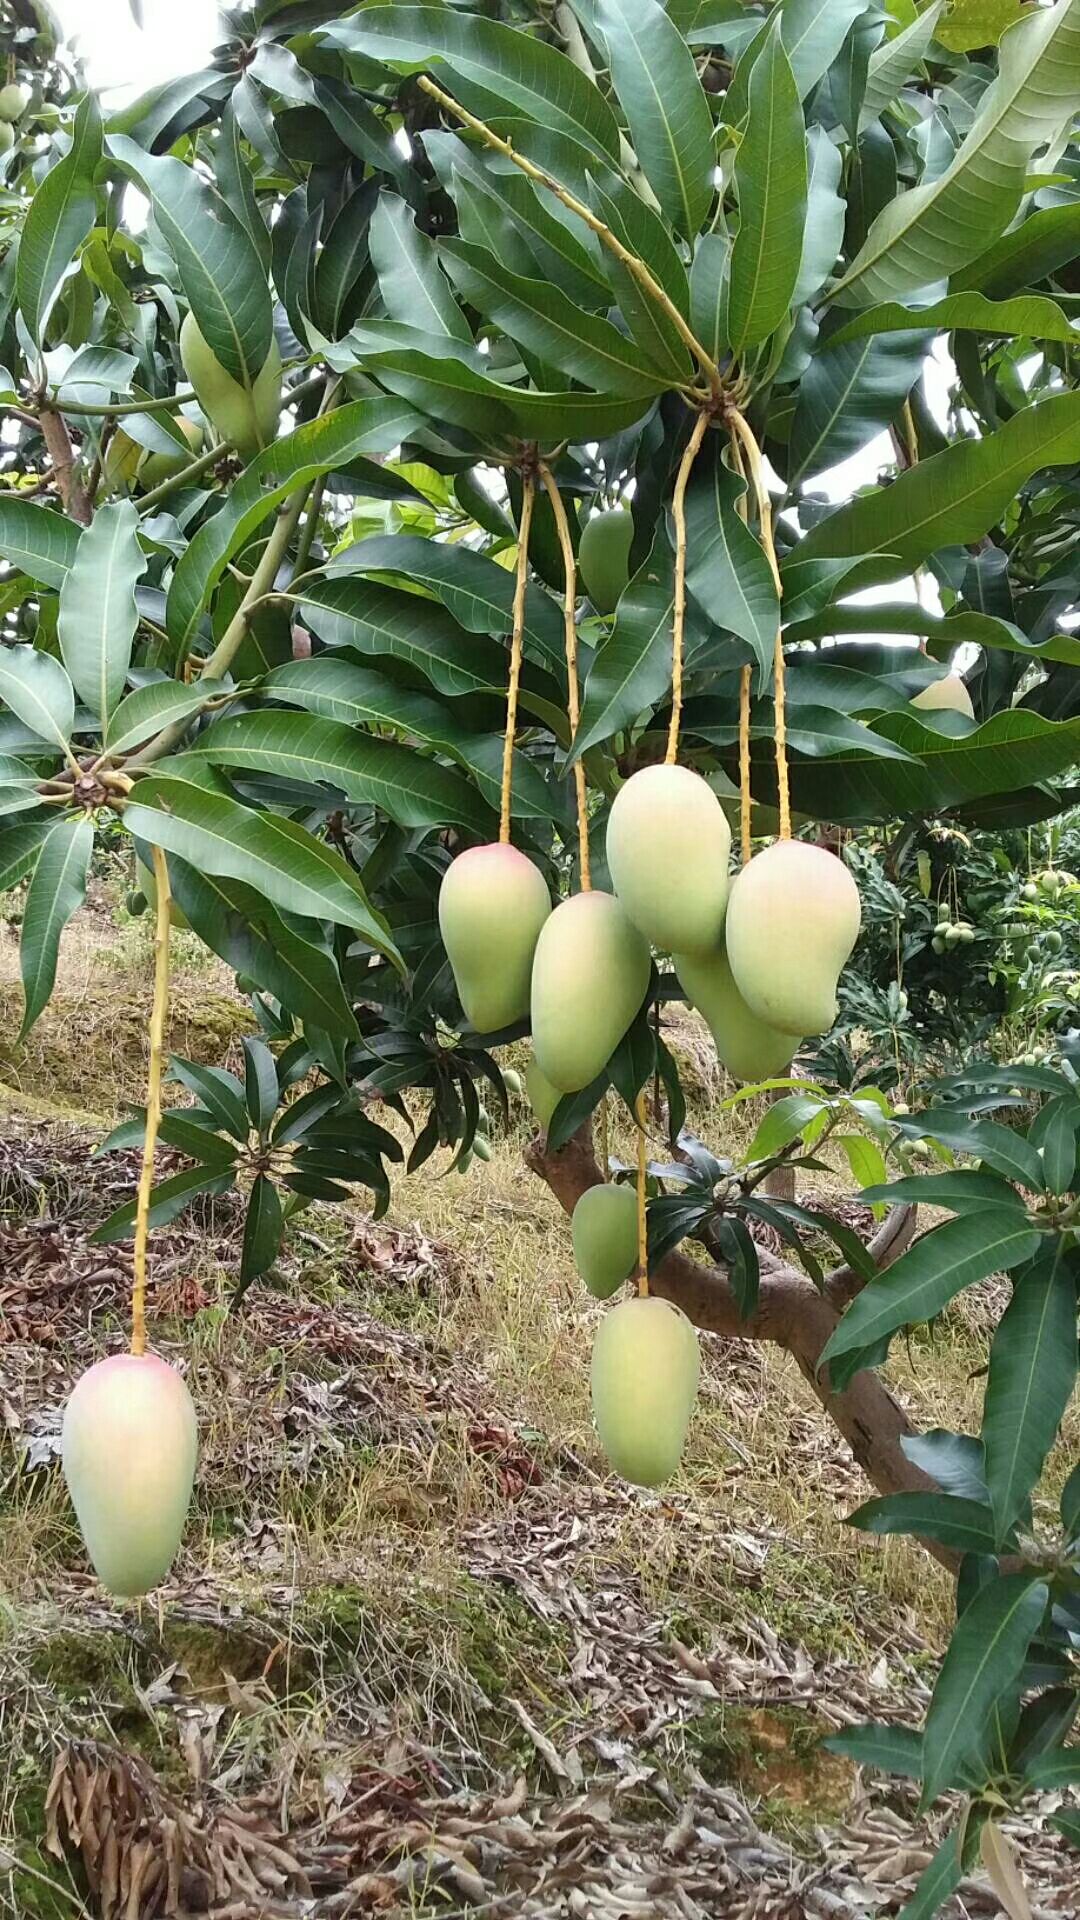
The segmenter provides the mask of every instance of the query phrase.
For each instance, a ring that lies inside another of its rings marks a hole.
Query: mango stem
[[[539,471],[551,503],[564,566],[564,626],[568,689],[568,713],[572,745],[578,731],[580,716],[579,684],[577,658],[576,601],[576,565],[566,509],[551,467],[542,460]],[[580,881],[582,892],[591,891],[591,883],[586,775],[582,758],[578,755],[573,768],[576,802]]]
[[[672,707],[665,758],[666,764],[676,764],[683,697],[683,669],[686,587],[687,537],[685,514],[685,498],[693,466],[709,425],[710,415],[700,410],[681,460],[673,490],[672,509],[675,533],[675,554],[672,647]]]
[[[133,1270],[131,1352],[139,1357],[146,1351],[146,1278],[150,1204],[156,1146],[161,1117],[161,1097],[169,991],[171,890],[165,853],[156,846],[151,849],[156,891],[156,909],[154,943],[155,969],[151,1022],[145,1134],[136,1209]]]
[[[728,426],[741,443],[757,504],[760,539],[772,574],[779,604],[782,596],[782,584],[773,535],[771,501],[764,476],[762,455],[754,434],[743,414],[735,407],[727,413]],[[774,737],[779,809],[779,839],[791,839],[789,776],[786,748],[786,702],[785,669],[781,623],[778,615],[774,647]]]
[[[637,1162],[636,1185],[638,1253],[637,1264],[637,1282],[639,1297],[648,1297],[647,1204],[646,1187],[647,1165],[647,1120],[646,1095],[644,1088],[639,1092],[635,1105],[635,1117],[637,1125]]]
[[[523,476],[523,492],[513,601],[511,651],[501,783],[499,841],[508,845],[511,835],[512,774],[525,618],[525,599],[528,575],[528,546],[535,496],[535,478],[529,469]]]

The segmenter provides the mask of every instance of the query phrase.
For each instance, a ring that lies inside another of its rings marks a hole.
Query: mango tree
[[[705,974],[649,916],[660,892],[710,875],[696,937],[719,940],[731,823],[747,857],[831,861],[847,827],[945,816],[966,830],[1047,820],[1070,805],[1080,729],[1080,646],[1066,618],[1076,598],[1080,397],[1073,378],[1080,207],[1071,123],[1080,84],[1080,0],[1026,10],[905,0],[578,0],[548,8],[278,3],[233,9],[211,64],[112,112],[37,58],[32,0],[18,0],[7,36],[0,161],[0,550],[0,887],[22,889],[23,1039],[50,1000],[62,930],[82,904],[97,832],[128,835],[155,912],[157,953],[148,1104],[111,1142],[145,1145],[140,1193],[101,1232],[136,1239],[135,1358],[143,1357],[146,1236],[200,1193],[248,1193],[238,1289],[269,1268],[295,1208],[367,1189],[381,1210],[404,1150],[379,1105],[409,1122],[408,1167],[473,1150],[484,1084],[506,1099],[497,1050],[536,1024],[550,1065],[575,993],[574,1063],[533,1084],[545,1123],[528,1159],[569,1212],[602,1178],[591,1127],[611,1088],[640,1118],[638,1280],[700,1328],[788,1349],[877,1490],[861,1524],[915,1533],[958,1565],[959,1618],[923,1735],[873,1728],[848,1742],[865,1762],[921,1776],[925,1803],[956,1789],[966,1805],[907,1912],[936,1912],[979,1847],[999,1889],[1013,1872],[994,1814],[1026,1789],[1069,1784],[1080,1625],[1080,1481],[1072,1475],[1053,1523],[1034,1494],[1076,1372],[1077,1081],[1069,1070],[970,1071],[920,1117],[891,1117],[885,1099],[786,1083],[797,1038],[831,1018],[831,986],[856,922],[825,953],[824,994],[805,1014],[754,996],[758,965],[796,958],[804,895],[772,891]],[[686,1137],[679,1077],[654,1014],[689,991],[730,1051],[732,987],[773,1039],[783,1092],[742,1166]],[[876,1371],[898,1329],[937,1316],[961,1288],[1006,1269],[1014,1288],[990,1351],[983,1434],[916,1436]],[[513,982],[446,950],[439,893],[452,859],[493,847],[522,879],[525,928],[559,899],[582,928],[538,999],[518,940]],[[170,925],[179,914],[250,990],[263,1037],[246,1042],[246,1075],[174,1060],[194,1103],[160,1113]],[[761,1188],[776,1164],[812,1157],[829,1131],[883,1218],[871,1244]],[[107,1385],[95,1413],[71,1424],[69,1471],[90,1545],[131,1518],[99,1503],[117,1396]],[[699,839],[646,807],[606,838],[633,777],[663,764],[705,786]],[[183,1397],[170,1404],[178,1455],[157,1503],[175,1542],[190,1464]],[[161,1570],[144,1539],[103,1574],[129,1592]],[[641,1091],[656,1074],[667,1088],[650,1175]],[[863,481],[836,505],[824,476],[862,452]],[[610,968],[606,929],[630,916],[637,958]],[[823,1272],[806,1237],[824,1228],[839,1239],[839,1266]],[[154,1186],[156,1137],[190,1164]],[[910,1245],[918,1200],[953,1216]],[[751,1228],[765,1224],[800,1264],[758,1251]],[[938,1141],[938,1170],[919,1173],[911,1142]],[[581,1081],[581,1034],[599,1054]]]

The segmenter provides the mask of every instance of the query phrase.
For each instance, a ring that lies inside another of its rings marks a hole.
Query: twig
[[[686,589],[687,537],[685,515],[685,497],[693,466],[709,425],[709,414],[703,410],[698,415],[680,463],[673,492],[672,508],[675,533],[675,558],[672,645],[672,708],[665,759],[667,764],[674,764],[677,758],[683,696],[683,665]]]
[[[114,401],[106,403],[85,403],[67,399],[60,400],[53,395],[47,405],[54,407],[62,407],[64,412],[75,416],[96,417],[107,417],[172,411],[197,398],[193,388],[166,395],[137,400]]]
[[[637,1152],[636,1185],[638,1257],[637,1283],[639,1297],[647,1297],[649,1293],[647,1235],[647,1202],[646,1189],[647,1167],[647,1113],[645,1092],[643,1088],[639,1093],[635,1105],[635,1116],[637,1127]]]
[[[173,493],[192,483],[215,466],[230,450],[228,441],[221,441],[174,474],[146,493],[139,503],[138,511],[142,516],[155,508]]]
[[[730,408],[727,415],[728,426],[741,442],[757,504],[760,536],[773,579],[779,604],[782,595],[782,584],[773,535],[771,502],[764,476],[762,455],[754,434],[743,414],[736,408]],[[779,838],[788,840],[791,836],[789,778],[786,749],[786,710],[785,667],[779,606],[774,647],[774,732],[779,814]]]
[[[92,517],[92,507],[89,496],[79,477],[78,468],[69,432],[62,414],[52,408],[43,407],[39,417],[40,427],[53,468],[57,485],[65,512],[81,525],[88,525]]]
[[[515,738],[525,619],[525,599],[528,575],[528,545],[535,498],[535,477],[530,468],[523,476],[523,492],[513,601],[511,650],[501,782],[499,839],[501,844],[509,844],[511,836],[513,751]]]
[[[580,717],[579,685],[577,659],[576,598],[576,564],[565,506],[551,467],[545,462],[540,462],[540,474],[551,503],[564,566],[564,626],[568,687],[568,713],[572,744],[578,732]],[[581,891],[591,890],[591,880],[586,775],[582,758],[578,754],[573,771],[575,790]]]
[[[169,990],[169,952],[171,895],[167,861],[161,848],[151,848],[156,890],[156,909],[154,943],[155,965],[154,988],[150,1027],[150,1045],[145,1134],[136,1210],[133,1271],[131,1352],[139,1357],[146,1351],[146,1271],[150,1205],[156,1144],[161,1118],[161,1097]]]

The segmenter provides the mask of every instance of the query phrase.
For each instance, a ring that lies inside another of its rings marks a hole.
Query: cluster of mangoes
[[[176,444],[175,451],[153,450],[144,447],[123,428],[118,428],[109,439],[103,459],[103,479],[108,492],[130,492],[135,486],[147,492],[180,472],[203,451],[203,432],[198,423],[180,415],[176,422],[185,444]]]
[[[232,377],[217,359],[190,311],[182,324],[179,337],[180,354],[186,376],[190,380],[201,407],[219,439],[231,445],[246,462],[276,439],[281,407],[282,363],[278,344],[273,338],[265,360],[250,389]]]
[[[12,81],[0,87],[0,155],[10,151],[15,141],[15,124],[23,117],[30,100],[30,89],[20,82]]]
[[[939,955],[960,945],[971,945],[976,937],[975,929],[965,921],[952,922],[946,917],[942,917],[935,926],[931,942],[933,952]]]
[[[1028,903],[1034,903],[1042,899],[1052,902],[1060,898],[1065,891],[1076,884],[1075,876],[1067,870],[1046,869],[1024,884],[1020,891],[1020,898]]]
[[[582,891],[553,907],[545,879],[532,860],[505,842],[472,847],[453,860],[440,886],[439,924],[465,1016],[476,1030],[493,1034],[530,1016],[534,1055],[526,1076],[528,1096],[545,1128],[561,1096],[583,1090],[599,1076],[638,1012],[647,991],[654,949],[670,955],[683,988],[711,1027],[720,1059],[738,1079],[765,1079],[784,1072],[804,1036],[826,1032],[835,1021],[837,980],[859,933],[858,890],[845,864],[827,849],[794,840],[780,840],[755,856],[730,880],[731,831],[719,800],[701,774],[667,763],[638,770],[619,790],[608,818],[605,855],[614,892]],[[697,1385],[697,1337],[687,1318],[669,1303],[648,1298],[625,1300],[604,1319],[594,1354],[593,1404],[598,1432],[614,1465],[628,1477],[653,1486],[670,1475],[681,1455]],[[573,1220],[575,1254],[589,1290],[607,1299],[635,1270],[638,1250],[635,1196],[629,1187],[595,1187],[579,1201]]]

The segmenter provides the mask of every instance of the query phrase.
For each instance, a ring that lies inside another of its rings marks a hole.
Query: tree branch
[[[88,525],[92,517],[92,503],[80,476],[69,432],[62,414],[52,408],[43,407],[40,413],[39,422],[65,512],[83,526]]]

